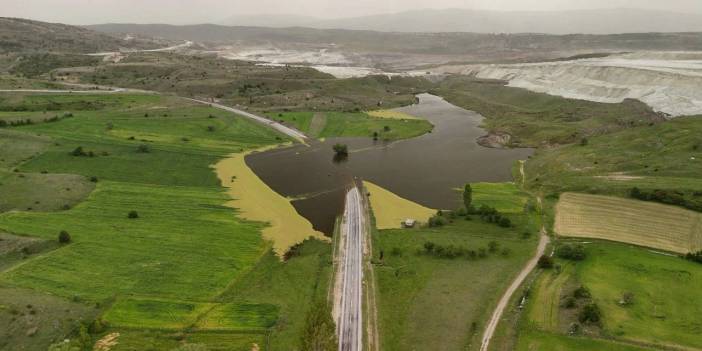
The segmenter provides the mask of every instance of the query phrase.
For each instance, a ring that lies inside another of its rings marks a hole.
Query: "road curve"
[[[362,351],[363,326],[362,319],[362,285],[363,273],[362,269],[363,251],[363,214],[359,189],[355,187],[347,193],[342,231],[345,238],[343,242],[341,271],[342,277],[340,312],[337,324],[337,330],[339,346],[338,351]]]
[[[210,106],[215,108],[220,109],[234,113],[254,120],[258,122],[266,125],[272,128],[277,130],[282,133],[287,135],[300,141],[303,141],[308,138],[305,134],[295,129],[269,119],[264,117],[259,116],[243,110],[219,104],[197,99],[185,98],[194,102],[210,105]]]
[[[212,107],[234,113],[254,120],[302,142],[308,138],[305,134],[295,129],[261,116],[256,115],[246,111],[219,104],[206,101],[189,98],[179,97],[190,101],[208,105]],[[103,89],[87,90],[72,90],[50,89],[0,89],[0,93],[4,92],[31,93],[64,93],[87,94],[109,94],[125,92],[146,93],[158,93],[153,91],[114,87],[100,87]]]
[[[512,296],[521,285],[526,278],[537,265],[539,258],[544,254],[546,247],[549,242],[549,238],[544,229],[542,227],[540,240],[535,254],[529,261],[502,296],[498,303],[484,332],[480,349],[480,351],[487,351],[491,340],[502,315]]]

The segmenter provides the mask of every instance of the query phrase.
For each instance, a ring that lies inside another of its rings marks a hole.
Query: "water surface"
[[[479,127],[483,117],[476,113],[455,106],[436,96],[425,94],[419,96],[419,103],[397,110],[429,120],[435,127],[432,132],[416,138],[390,143],[364,138],[330,138],[324,141],[313,141],[310,146],[300,145],[249,155],[245,162],[263,181],[281,195],[299,199],[292,202],[299,213],[310,220],[316,229],[328,234],[332,231],[335,217],[342,212],[345,189],[356,179],[368,180],[403,197],[431,208],[453,209],[460,205],[460,195],[455,189],[468,182],[500,182],[512,180],[511,169],[516,160],[525,159],[532,154],[532,149],[494,149],[481,146],[475,141],[487,132]],[[346,143],[351,153],[345,161],[335,160],[332,146],[336,143]]]

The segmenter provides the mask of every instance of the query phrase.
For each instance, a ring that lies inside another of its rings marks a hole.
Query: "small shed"
[[[416,224],[416,220],[407,218],[409,219],[405,219],[402,223],[402,226],[405,228],[413,228]]]

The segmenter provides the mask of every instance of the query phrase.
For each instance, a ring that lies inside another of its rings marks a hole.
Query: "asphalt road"
[[[306,135],[299,131],[295,129],[274,121],[267,118],[256,115],[243,110],[219,104],[209,102],[202,100],[193,99],[189,99],[189,100],[200,103],[209,105],[213,107],[234,113],[254,120],[258,122],[266,125],[300,141],[304,141],[307,137]]]
[[[347,193],[344,217],[345,221],[342,230],[345,237],[344,246],[341,252],[344,256],[342,260],[342,277],[343,281],[341,293],[341,308],[337,327],[339,347],[338,351],[362,351],[363,326],[362,319],[362,283],[363,273],[362,269],[363,251],[363,214],[359,190],[355,187]]]

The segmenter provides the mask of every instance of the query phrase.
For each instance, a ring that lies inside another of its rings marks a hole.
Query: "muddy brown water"
[[[460,205],[460,194],[456,189],[468,182],[503,182],[512,180],[511,169],[515,161],[525,159],[532,154],[533,149],[492,149],[478,145],[475,139],[487,133],[480,126],[483,117],[476,113],[457,107],[436,96],[425,94],[419,96],[419,103],[397,110],[427,119],[435,126],[432,132],[416,138],[390,143],[364,138],[330,138],[324,141],[313,141],[310,146],[299,145],[248,155],[245,162],[264,182],[281,195],[297,199],[292,203],[300,214],[310,220],[316,229],[331,235],[336,217],[343,212],[345,190],[357,179],[370,181],[403,197],[431,208],[452,209]],[[337,143],[348,144],[350,154],[346,160],[336,160],[331,146]]]

